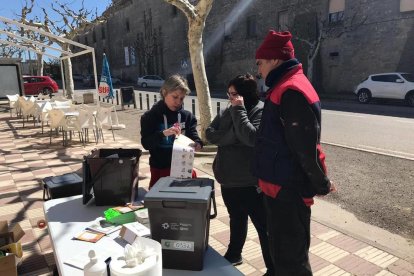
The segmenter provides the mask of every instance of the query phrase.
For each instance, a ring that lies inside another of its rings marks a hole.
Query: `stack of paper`
[[[180,178],[191,178],[192,174],[194,158],[194,149],[192,146],[194,143],[194,141],[184,135],[180,134],[175,140],[173,146],[171,166],[170,176]]]

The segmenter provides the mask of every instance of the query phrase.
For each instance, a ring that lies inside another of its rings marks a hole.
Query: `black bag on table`
[[[139,149],[94,149],[89,156],[84,156],[83,167],[83,171],[84,179],[82,187],[83,199],[83,204],[87,203],[94,197],[96,206],[112,205],[110,206],[123,205],[132,201],[133,189],[134,185],[137,189],[139,161],[142,151]]]

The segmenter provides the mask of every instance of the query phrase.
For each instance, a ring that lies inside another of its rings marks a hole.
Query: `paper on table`
[[[184,135],[180,134],[175,140],[173,146],[171,166],[170,176],[180,178],[192,178],[192,173],[194,157],[194,148],[189,145],[194,144],[194,141]]]
[[[96,231],[85,230],[84,231],[74,237],[75,239],[88,242],[95,243],[101,239],[106,234],[95,232]]]
[[[106,235],[107,235],[121,228],[121,226],[119,225],[114,224],[110,222],[106,221],[106,219],[102,217],[98,217],[92,224],[87,227],[87,230],[89,230],[105,234]]]

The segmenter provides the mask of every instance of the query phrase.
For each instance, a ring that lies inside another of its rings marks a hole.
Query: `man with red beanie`
[[[266,86],[270,87],[266,94],[265,104],[259,129],[256,136],[255,157],[253,164],[254,175],[259,178],[259,185],[265,195],[264,202],[267,214],[267,222],[270,253],[274,264],[275,275],[289,275],[293,276],[312,275],[308,254],[310,243],[310,209],[315,195],[325,195],[335,188],[327,176],[324,161],[325,157],[320,146],[321,124],[321,107],[318,95],[309,81],[303,73],[302,66],[295,58],[291,32],[278,32],[270,30],[263,42],[256,51],[256,63],[258,67],[258,72],[265,80]]]

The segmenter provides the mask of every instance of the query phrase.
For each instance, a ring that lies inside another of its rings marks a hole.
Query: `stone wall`
[[[312,41],[317,40],[319,32],[323,33],[319,55],[315,58],[313,83],[322,93],[349,93],[363,79],[370,74],[383,72],[402,71],[414,73],[414,11],[400,13],[400,0],[346,0],[344,21],[334,24],[328,24],[329,2],[325,0],[305,1],[268,0],[246,1],[231,0],[221,1],[216,0],[206,23],[204,35],[204,47],[207,73],[211,89],[225,89],[227,82],[237,74],[249,72],[255,74],[256,70],[254,52],[270,28],[279,29],[279,12],[286,11],[288,15],[288,25],[295,37],[293,41],[298,59],[303,63],[305,72],[308,66],[308,53],[311,48],[303,40]],[[121,8],[112,12],[107,22],[95,27],[97,42],[93,43],[92,30],[85,34],[88,38],[88,45],[95,47],[99,73],[101,66],[101,59],[104,50],[108,55],[112,74],[125,80],[136,80],[137,76],[143,74],[142,66],[138,61],[134,64],[126,65],[124,48],[133,46],[138,34],[144,32],[144,11],[147,15],[152,12],[152,28],[161,31],[157,55],[150,63],[148,72],[166,77],[174,73],[186,75],[191,74],[187,40],[187,21],[181,11],[162,1],[143,0],[139,1],[131,1],[123,0]],[[102,41],[100,28],[106,28],[106,38]],[[129,21],[130,31],[126,30],[126,21]],[[84,44],[84,37],[80,36],[78,41]],[[322,22],[323,29],[318,29],[318,22]],[[90,71],[90,67],[82,67]]]

